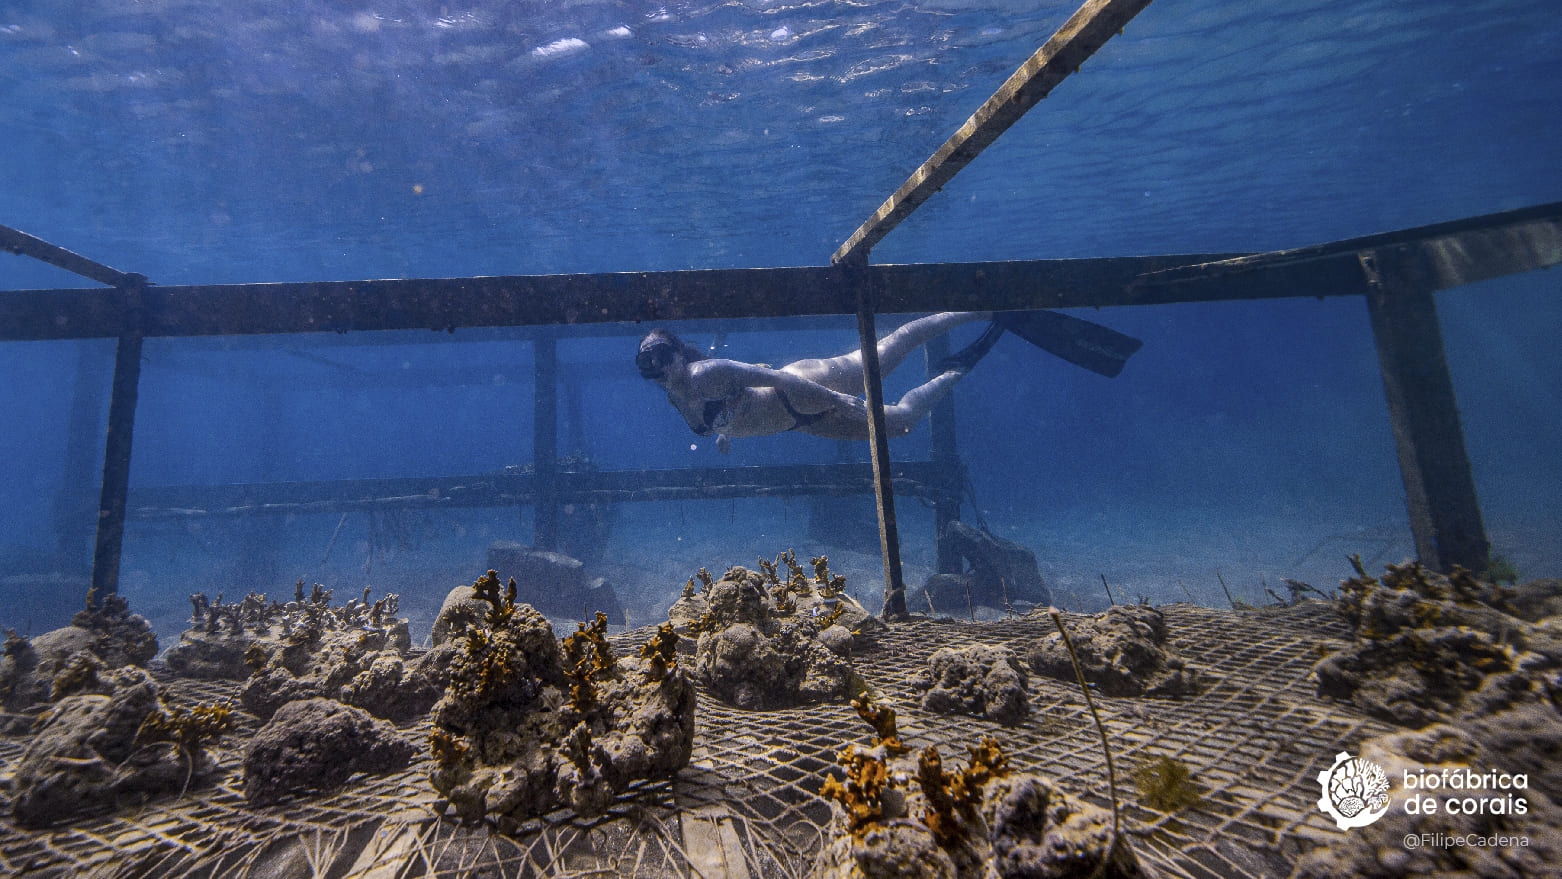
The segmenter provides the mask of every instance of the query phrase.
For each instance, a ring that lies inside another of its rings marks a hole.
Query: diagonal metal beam
[[[31,235],[0,224],[0,249],[21,255],[28,256],[99,282],[117,287],[128,286],[141,276],[119,271]]]
[[[941,188],[1029,110],[1127,24],[1151,0],[1089,0],[962,125],[834,254],[831,262],[838,265],[853,257],[866,258],[867,253],[904,219]]]

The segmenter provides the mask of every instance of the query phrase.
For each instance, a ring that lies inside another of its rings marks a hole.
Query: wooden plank
[[[1400,262],[1414,255],[1368,251],[1361,258],[1362,271],[1372,290],[1366,297],[1406,494],[1406,501],[1418,556],[1422,563],[1446,573],[1456,564],[1477,572],[1488,567],[1490,549],[1476,495],[1432,294],[1416,282],[1417,264]]]
[[[706,805],[691,809],[680,809],[679,814],[682,843],[688,865],[696,875],[705,879],[749,879],[748,860],[734,825],[734,817],[726,807],[718,805]]]
[[[896,226],[949,181],[1072,72],[1076,72],[1084,62],[1146,6],[1151,0],[1088,0],[1007,81],[842,244],[832,257],[832,264],[842,264],[854,259],[866,261],[868,252]]]

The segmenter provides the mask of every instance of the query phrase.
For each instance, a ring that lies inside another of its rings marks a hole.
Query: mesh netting
[[[607,814],[586,822],[564,811],[528,823],[509,836],[459,826],[434,812],[435,794],[427,781],[427,722],[403,726],[421,745],[419,761],[397,775],[362,777],[338,793],[255,810],[245,805],[238,748],[222,752],[220,783],[131,811],[48,831],[24,832],[0,820],[0,874],[94,876],[317,876],[321,877],[492,876],[790,877],[807,875],[826,840],[831,807],[817,793],[845,743],[869,744],[872,732],[846,704],[752,713],[728,707],[701,693],[694,758],[675,780],[640,784],[621,795]],[[1163,875],[1178,877],[1286,875],[1297,856],[1338,833],[1318,808],[1317,772],[1339,752],[1390,728],[1318,698],[1308,675],[1320,642],[1348,634],[1329,605],[1312,602],[1293,607],[1232,612],[1182,605],[1163,607],[1171,640],[1206,682],[1201,696],[1182,700],[1095,697],[1114,750],[1124,825],[1142,862]],[[1098,735],[1076,685],[1033,676],[1030,719],[1009,729],[980,719],[922,712],[909,682],[935,648],[1005,644],[1023,653],[1030,642],[1055,631],[1049,618],[1037,615],[993,623],[919,621],[898,625],[854,658],[856,667],[899,713],[901,737],[912,747],[935,745],[963,762],[965,745],[996,734],[1015,768],[1042,774],[1097,805],[1109,807],[1107,773]],[[1126,769],[1161,754],[1185,762],[1204,789],[1202,803],[1169,815],[1140,805]],[[164,679],[165,699],[183,706],[232,696],[239,685]],[[25,738],[0,739],[0,757],[8,778],[26,745]],[[243,714],[225,743],[240,746],[256,723]],[[645,640],[649,630],[613,638],[620,651]]]

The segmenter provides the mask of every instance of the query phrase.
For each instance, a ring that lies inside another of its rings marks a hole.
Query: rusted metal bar
[[[98,511],[90,595],[98,602],[117,591],[122,548],[134,417],[138,388],[142,339],[131,336],[120,339],[117,345]]]
[[[119,337],[135,330],[147,336],[192,336],[434,329],[706,319],[722,320],[852,314],[843,304],[836,271],[828,267],[307,283],[147,287],[142,317],[128,315],[115,290],[82,289],[13,291],[0,294],[0,341]],[[1417,276],[1438,289],[1562,263],[1562,202],[1270,254],[1203,254],[1085,259],[868,266],[864,270],[877,287],[879,314],[947,311],[1092,307],[1367,294],[1356,257],[1361,249],[1404,250],[1422,265]]]
[[[866,253],[906,217],[941,188],[1029,110],[1127,24],[1151,0],[1089,0],[1066,21],[1055,34],[1014,73],[892,196],[840,246],[831,259],[836,265],[853,258],[866,258]]]
[[[0,250],[27,256],[114,287],[125,287],[139,279],[140,284],[146,282],[144,277],[119,271],[36,237],[0,224]]]
[[[534,502],[536,480],[527,472],[447,477],[374,479],[225,485],[140,487],[131,491],[130,517],[139,521],[179,520],[217,516],[250,516],[258,514],[330,514],[392,507],[428,510],[513,507]],[[675,500],[867,494],[873,490],[873,472],[870,464],[856,463],[636,471],[562,471],[557,474],[559,503],[621,503]],[[892,466],[892,481],[900,492],[934,500],[959,490],[958,485],[943,482],[943,470],[927,462],[906,462]]]
[[[142,341],[140,336],[131,334],[120,338],[117,343],[106,438],[102,476],[89,603],[101,603],[105,597],[117,591],[125,520],[135,413],[138,395]],[[117,291],[131,311],[135,309],[141,288],[136,276],[127,287]]]
[[[884,602],[882,616],[886,619],[904,619],[907,614],[891,472],[892,464],[889,452],[883,401],[882,376],[877,347],[878,339],[875,320],[873,279],[863,271],[865,264],[855,263],[845,267],[846,287],[855,295],[864,386],[868,416],[869,436],[881,549],[885,578]]]
[[[1419,263],[1407,254],[1366,250],[1360,257],[1360,268],[1370,289],[1366,299],[1379,358],[1418,557],[1424,564],[1446,573],[1456,564],[1473,571],[1486,570],[1490,548],[1477,498],[1433,299],[1425,280],[1416,277]]]
[[[832,270],[821,268],[626,273],[148,287],[142,324],[134,328],[110,290],[13,291],[0,296],[0,341],[117,336],[132,328],[149,337],[428,329],[441,331],[464,327],[567,325],[579,323],[676,321],[698,318],[782,317],[798,314],[844,314]]]
[[[1271,271],[1270,279],[1285,277],[1278,270],[1336,261],[1361,274],[1357,254],[1369,250],[1380,252],[1411,250],[1427,264],[1417,271],[1429,290],[1445,289],[1496,277],[1548,267],[1562,262],[1562,201],[1535,206],[1299,248],[1187,264],[1146,273],[1134,282],[1137,287],[1207,286],[1221,280]]]

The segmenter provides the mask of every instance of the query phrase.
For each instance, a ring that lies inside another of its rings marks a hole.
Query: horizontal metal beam
[[[0,250],[30,257],[102,283],[117,287],[122,287],[145,281],[145,277],[119,271],[31,235],[0,224]]]
[[[840,271],[831,267],[662,272],[190,286],[149,286],[142,292],[140,312],[130,313],[113,290],[35,290],[0,293],[0,341],[116,337],[132,330],[154,337],[333,332],[668,321],[856,314],[855,301],[846,294]],[[1141,273],[1215,258],[1220,255],[897,267],[900,280],[924,280],[903,291],[888,288],[884,312],[943,311],[949,303],[967,303],[998,294],[1005,304],[982,307],[1038,307],[1058,301],[1056,290],[1071,304],[1088,305],[1107,287],[1119,288]],[[988,282],[996,277],[1023,286],[1007,290]]]
[[[1277,281],[1289,278],[1337,278],[1359,269],[1359,256],[1369,252],[1392,253],[1396,259],[1409,259],[1416,264],[1418,289],[1434,291],[1555,265],[1562,261],[1562,201],[1520,209],[1306,247],[1189,264],[1149,273],[1134,282],[1137,287],[1162,289],[1185,285],[1219,288],[1230,280],[1239,287],[1253,283],[1249,277],[1260,272]]]
[[[132,488],[128,516],[137,521],[177,520],[215,516],[246,516],[269,513],[331,513],[375,509],[457,509],[530,505],[535,498],[534,477],[523,472],[459,477],[408,478]],[[558,472],[557,496],[562,503],[606,503],[673,500],[865,494],[873,490],[873,474],[867,462],[730,468],[570,472]],[[904,462],[893,467],[898,492],[935,499],[944,494],[958,493],[959,485],[952,467],[932,462]]]
[[[116,337],[138,332],[149,337],[265,334],[761,318],[856,314],[839,269],[814,267],[443,279],[148,287],[141,293],[139,310],[130,311],[118,291],[102,289],[12,291],[0,294],[0,341]],[[878,313],[1089,307],[1366,294],[1356,253],[1369,249],[1410,255],[1392,262],[1416,271],[1415,282],[1435,290],[1562,262],[1562,202],[1305,248],[1262,254],[1198,254],[1087,259],[866,266],[879,292]]]
[[[83,338],[121,335],[133,320],[146,337],[332,332],[541,325],[854,313],[854,305],[842,299],[836,271],[828,267],[660,272],[188,286],[150,286],[144,291],[140,316],[130,315],[114,296],[98,290],[19,291],[0,295],[0,340]]]
[[[844,242],[831,259],[837,265],[865,255],[906,217],[941,188],[1063,80],[1149,4],[1150,0],[1089,0],[980,107],[939,149]]]

